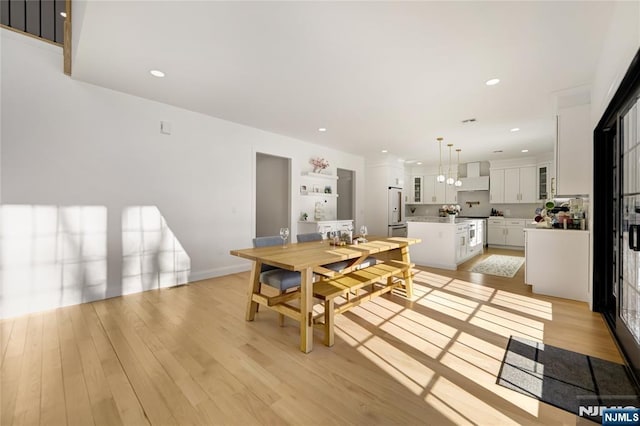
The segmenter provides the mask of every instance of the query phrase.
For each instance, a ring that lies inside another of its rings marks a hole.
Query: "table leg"
[[[405,284],[406,297],[410,300],[413,296],[413,292],[412,273],[410,267],[403,273],[403,277]],[[401,250],[401,260],[407,264],[411,264],[410,256],[409,251],[409,246],[404,246]]]
[[[260,292],[260,274],[262,263],[258,261],[254,261],[252,267],[247,295],[247,300],[246,315],[245,317],[246,321],[253,321],[257,312],[258,308],[258,303],[253,300],[253,294]]]
[[[312,322],[313,310],[313,275],[312,268],[306,268],[301,271],[301,294],[300,309],[301,313],[300,326],[300,348],[302,352],[307,353],[311,352],[313,348],[313,326]]]

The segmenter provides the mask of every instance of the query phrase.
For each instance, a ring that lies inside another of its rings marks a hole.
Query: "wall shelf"
[[[331,175],[319,173],[309,172],[303,172],[302,175],[308,177],[313,178],[317,178],[333,180],[338,180],[338,176],[336,175]]]
[[[331,193],[315,192],[304,192],[300,194],[303,196],[307,196],[326,197],[338,197],[338,194]]]

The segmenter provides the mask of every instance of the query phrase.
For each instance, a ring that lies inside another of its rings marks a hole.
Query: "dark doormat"
[[[498,384],[593,421],[601,422],[601,407],[640,407],[640,398],[626,366],[511,335],[497,380]]]

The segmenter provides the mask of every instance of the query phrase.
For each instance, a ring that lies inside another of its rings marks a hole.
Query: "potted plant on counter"
[[[453,223],[455,222],[455,218],[457,215],[461,210],[461,209],[460,205],[455,205],[451,204],[453,205],[444,205],[442,206],[442,210],[443,210],[448,214],[450,222]]]

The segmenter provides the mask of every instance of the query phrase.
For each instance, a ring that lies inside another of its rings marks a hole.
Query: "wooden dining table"
[[[274,266],[282,269],[301,272],[300,298],[300,348],[305,354],[313,350],[313,290],[314,272],[336,274],[322,266],[346,260],[351,262],[347,272],[370,256],[385,259],[394,259],[410,264],[409,246],[421,242],[417,238],[394,237],[369,237],[368,241],[357,245],[337,246],[331,246],[327,240],[265,247],[231,250],[229,254],[253,261],[248,289],[248,297],[245,317],[247,321],[253,321],[258,309],[258,304],[253,295],[260,290],[260,274],[263,264]],[[408,269],[403,275],[407,299],[413,297],[412,275]]]

